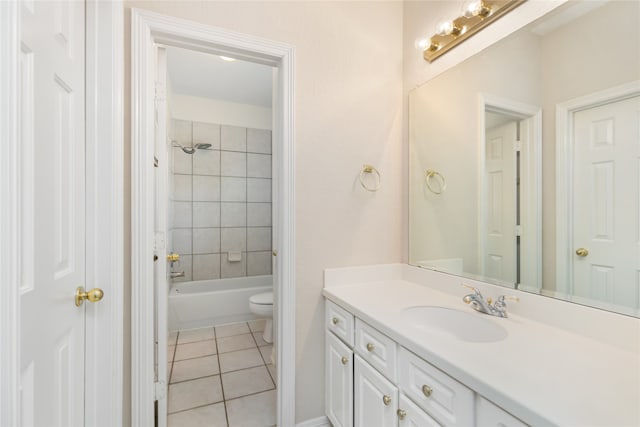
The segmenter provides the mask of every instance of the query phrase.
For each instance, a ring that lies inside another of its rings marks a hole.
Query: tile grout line
[[[220,355],[218,345],[218,335],[216,332],[214,326],[214,336],[216,349],[218,368],[219,373],[220,383],[222,394],[222,400],[225,413],[226,427],[229,427],[229,418],[227,409],[226,400],[222,378],[222,372],[221,368]]]

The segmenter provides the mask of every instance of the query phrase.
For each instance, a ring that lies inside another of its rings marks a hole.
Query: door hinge
[[[521,236],[522,234],[522,226],[520,225],[516,225],[516,236]]]
[[[522,141],[515,141],[514,144],[514,149],[516,152],[520,152],[522,149]]]
[[[166,243],[165,236],[164,232],[159,231],[154,233],[154,239],[153,246],[154,244],[153,250],[158,251],[165,249]]]
[[[154,382],[154,399],[156,400],[160,400],[166,397],[166,385],[164,381]]]
[[[158,82],[155,82],[155,97],[156,101],[165,101],[166,99],[166,92],[164,83],[160,82],[156,81]]]
[[[155,155],[154,158],[154,166],[155,168],[159,167],[159,161],[157,157]]]

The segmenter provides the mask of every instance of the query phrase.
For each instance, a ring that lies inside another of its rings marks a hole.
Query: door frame
[[[153,195],[154,73],[153,52],[155,43],[209,52],[276,67],[278,78],[274,137],[274,161],[280,168],[276,191],[278,214],[277,222],[280,226],[274,239],[279,245],[276,263],[278,281],[274,284],[276,313],[274,321],[277,337],[277,425],[295,425],[295,300],[294,165],[294,115],[293,111],[294,79],[294,48],[287,44],[143,10],[131,8],[131,82],[132,202],[132,286],[131,362],[132,398],[132,425],[154,425],[153,403],[154,399],[153,347],[154,304],[149,295],[153,295]]]
[[[534,253],[536,261],[530,271],[529,277],[533,276],[533,284],[518,284],[518,289],[537,290],[542,287],[542,209],[541,205],[542,195],[542,108],[487,93],[479,93],[478,98],[478,107],[477,111],[478,119],[478,145],[477,149],[478,169],[478,237],[478,257],[477,261],[482,275],[484,275],[484,262],[482,258],[486,248],[486,242],[483,235],[480,231],[487,221],[486,214],[486,181],[484,172],[486,164],[485,158],[486,134],[485,112],[487,109],[517,118],[521,120],[530,119],[532,123],[531,129],[528,129],[528,139],[532,142],[526,148],[532,180],[527,192],[527,197],[521,203],[534,208],[530,210],[532,214],[521,218],[522,233],[533,234],[536,238],[527,240],[521,247],[521,253]]]
[[[619,101],[640,95],[640,79],[563,102],[556,105],[556,275],[555,292],[571,297],[573,293],[573,263],[574,259],[572,255],[573,225],[573,207],[570,198],[573,185],[573,151],[574,143],[573,138],[574,114],[579,111]]]
[[[92,307],[91,315],[86,317],[85,365],[101,368],[85,370],[85,425],[121,425],[123,421],[123,255],[123,101],[123,6],[121,1],[87,0],[86,17],[91,31],[86,32],[86,168],[88,172],[86,178],[86,288],[99,287],[105,291],[104,301]],[[18,202],[22,184],[18,153],[20,149],[19,132],[19,44],[21,3],[13,2],[0,2],[0,117],[0,216],[0,284],[0,352],[0,425],[20,425],[20,297],[17,285],[22,258],[19,226],[22,210]],[[68,300],[71,308],[73,289]]]

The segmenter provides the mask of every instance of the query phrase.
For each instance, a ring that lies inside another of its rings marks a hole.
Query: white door
[[[515,284],[517,279],[516,240],[517,209],[516,192],[516,157],[517,121],[510,122],[487,130],[486,135],[485,159],[486,207],[484,230],[485,249],[484,256],[484,276]]]
[[[89,314],[93,307],[85,303],[78,307],[74,302],[74,292],[85,280],[85,156],[84,101],[85,97],[84,54],[84,3],[67,1],[51,2],[22,2],[20,78],[22,169],[21,181],[25,184],[21,192],[23,260],[20,305],[20,359],[21,416],[23,425],[70,426],[84,426],[85,311]]]
[[[393,426],[397,426],[398,391],[396,387],[373,368],[359,356],[355,355],[354,380],[354,425],[360,427]]]
[[[572,233],[573,295],[638,308],[639,304],[640,250],[640,211],[638,206],[640,194],[639,176],[640,168],[640,97],[635,97],[574,113],[574,155],[572,218],[573,228]],[[635,179],[624,179],[620,177],[635,177]]]
[[[353,426],[353,352],[334,335],[328,331],[326,333],[326,348],[325,359],[326,371],[325,412],[333,427],[349,427]]]

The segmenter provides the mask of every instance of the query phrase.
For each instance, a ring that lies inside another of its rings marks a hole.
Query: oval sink
[[[479,313],[477,314],[439,306],[417,306],[407,308],[402,311],[402,317],[413,326],[422,329],[428,330],[432,332],[448,334],[460,340],[470,342],[493,342],[502,340],[507,337],[507,332],[505,328],[483,317],[484,315]]]

